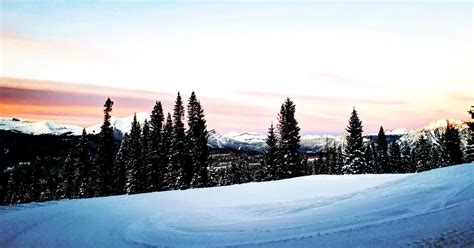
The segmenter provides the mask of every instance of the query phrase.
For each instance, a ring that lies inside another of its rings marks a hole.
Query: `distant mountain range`
[[[441,136],[449,122],[460,130],[463,142],[464,144],[469,136],[467,124],[459,120],[438,120],[427,125],[419,129],[411,130],[404,128],[385,131],[389,141],[398,140],[401,146],[408,145],[413,148],[421,135],[425,135],[432,143],[438,144]],[[223,135],[219,134],[214,130],[210,130],[209,134],[208,147],[215,149],[240,150],[244,151],[263,152],[265,145],[266,133],[246,132],[243,133],[233,132]],[[16,118],[0,118],[0,130],[10,131],[20,133],[35,135],[47,134],[56,135],[80,135],[83,128],[78,126],[54,123],[45,121],[34,122],[21,120]],[[327,144],[340,146],[344,144],[345,140],[345,134],[337,136],[327,135],[305,135],[301,137],[301,151],[319,151],[324,150]],[[112,117],[111,122],[118,138],[131,129],[131,124],[133,116],[121,118]],[[86,128],[87,133],[92,134],[99,134],[101,123],[93,126]],[[137,114],[137,120],[141,123],[150,117],[148,113],[141,112]],[[372,140],[376,139],[377,134],[368,134],[363,137],[367,140]]]

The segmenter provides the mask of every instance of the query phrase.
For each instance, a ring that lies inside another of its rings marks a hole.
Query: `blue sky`
[[[38,79],[168,93],[197,91],[201,96],[238,104],[244,101],[276,113],[284,96],[293,97],[310,132],[324,132],[334,126],[341,130],[345,124],[347,112],[355,105],[365,113],[370,130],[381,124],[392,126],[416,126],[433,119],[463,116],[473,88],[472,73],[472,6],[470,2],[414,1],[277,1],[163,1],[159,2],[143,1],[51,1],[33,2],[3,1],[1,11],[2,64],[1,77]],[[385,115],[386,111],[412,117],[407,123]],[[265,130],[267,125],[257,121],[245,127],[253,130]],[[313,128],[311,123],[329,123],[323,127]],[[407,105],[393,105],[400,101]]]

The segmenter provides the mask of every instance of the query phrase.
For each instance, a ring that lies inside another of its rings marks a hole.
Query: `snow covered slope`
[[[464,164],[411,175],[380,175],[310,176],[272,182],[254,183],[214,188],[177,191],[77,200],[69,200],[4,207],[0,209],[0,247],[152,247],[223,247],[351,247],[458,246],[473,247],[474,241],[474,164]]]

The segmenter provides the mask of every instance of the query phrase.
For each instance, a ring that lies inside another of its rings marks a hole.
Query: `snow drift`
[[[411,175],[379,175],[309,176],[278,181],[237,185],[222,187],[76,200],[65,200],[42,203],[34,203],[0,208],[0,247],[91,247],[95,246],[120,247],[170,246],[181,247],[235,246],[244,247],[336,247],[359,246],[396,247],[413,245],[474,246],[474,164],[464,164]]]

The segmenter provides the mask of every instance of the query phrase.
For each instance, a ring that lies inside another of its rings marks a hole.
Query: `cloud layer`
[[[204,106],[209,128],[224,133],[232,131],[254,131],[265,132],[271,121],[276,122],[281,103],[288,96],[292,98],[297,107],[297,118],[304,133],[327,133],[338,134],[343,132],[350,112],[355,105],[358,109],[367,132],[376,132],[380,124],[389,129],[401,127],[417,128],[432,120],[443,118],[466,118],[465,109],[469,100],[454,94],[450,94],[450,98],[454,98],[457,108],[452,110],[436,106],[428,106],[430,110],[424,111],[425,106],[410,102],[393,100],[351,99],[336,97],[300,95],[290,95],[250,91],[227,92],[221,98],[209,97],[200,97],[200,92],[196,91],[198,97]],[[163,104],[165,111],[172,112],[175,94],[148,91],[132,90],[48,81],[8,78],[0,78],[0,116],[17,117],[35,120],[49,120],[65,123],[87,126],[102,122],[102,106],[105,99],[109,96],[115,101],[113,115],[120,117],[128,116],[136,112],[151,112],[155,102],[159,99]],[[191,92],[181,92],[185,100]]]

